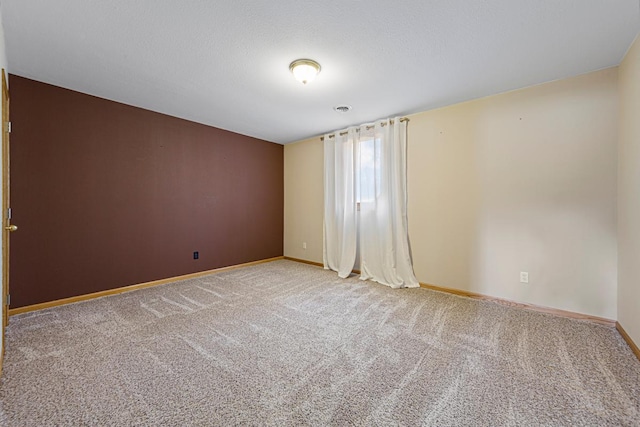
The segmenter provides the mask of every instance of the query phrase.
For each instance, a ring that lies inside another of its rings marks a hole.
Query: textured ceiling
[[[10,73],[271,141],[286,143],[380,118],[416,112],[617,65],[632,42],[640,26],[639,0],[409,0],[405,1],[363,0],[321,1],[291,0],[266,1],[262,0],[208,1],[200,0],[3,0],[1,5]],[[292,60],[309,57],[322,64],[322,72],[315,81],[305,87],[294,79],[287,68]],[[350,104],[354,110],[341,114],[332,110],[337,104]]]

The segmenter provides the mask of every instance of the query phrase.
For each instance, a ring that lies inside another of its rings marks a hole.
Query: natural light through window
[[[381,160],[380,153],[380,138],[370,137],[372,138],[364,139],[359,141],[359,151],[358,162],[356,172],[356,203],[367,202],[371,202],[375,201],[376,196],[379,196],[381,183],[380,164]]]

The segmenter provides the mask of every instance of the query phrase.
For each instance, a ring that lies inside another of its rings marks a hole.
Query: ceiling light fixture
[[[315,61],[308,59],[299,59],[292,62],[289,67],[290,70],[296,79],[305,85],[313,80],[321,70],[320,64]]]

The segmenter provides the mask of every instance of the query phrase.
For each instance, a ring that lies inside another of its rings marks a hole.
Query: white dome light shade
[[[290,63],[290,70],[296,79],[302,83],[306,84],[312,81],[317,75],[321,69],[320,65],[315,61],[308,59],[299,59]]]

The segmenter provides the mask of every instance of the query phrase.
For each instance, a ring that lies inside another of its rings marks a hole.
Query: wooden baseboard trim
[[[627,333],[618,321],[615,325],[618,331],[622,337],[626,342],[630,348],[631,350],[640,361],[640,349]]]
[[[324,268],[324,265],[325,264],[312,261],[295,258],[286,256],[284,256],[284,259],[287,260],[293,261],[306,264],[322,267]]]
[[[422,283],[420,283],[420,287],[424,288],[476,299],[490,301],[511,307],[515,307],[572,319],[587,321],[604,325],[610,327],[615,327],[617,321],[590,315],[584,314],[558,309],[535,305],[534,304],[522,303],[472,292]]]
[[[610,327],[616,327],[617,322],[613,320],[579,313],[529,304],[516,302],[504,299],[467,291],[457,289],[438,286],[424,283],[420,283],[420,287],[424,288],[471,298],[481,300],[491,301],[511,307],[515,307],[544,313],[566,318],[589,321],[595,323],[601,324]],[[325,267],[321,263],[285,256],[283,259],[321,267]],[[361,274],[356,269],[352,273]]]
[[[204,271],[163,279],[112,289],[61,299],[17,308],[9,309],[9,316],[58,306],[67,304],[89,300],[105,296],[114,295],[122,293],[161,285],[173,282],[205,276],[210,274],[217,273],[260,264],[285,259],[282,256],[255,261]]]
[[[457,289],[438,286],[424,283],[420,283],[420,287],[424,288],[471,298],[481,300],[492,301],[506,306],[526,309],[562,317],[593,322],[611,327],[615,327],[618,323],[613,320],[579,313],[529,304],[516,302],[504,299],[467,291]],[[325,267],[321,263],[285,256],[284,259],[316,266]],[[356,269],[352,273],[361,274]]]

